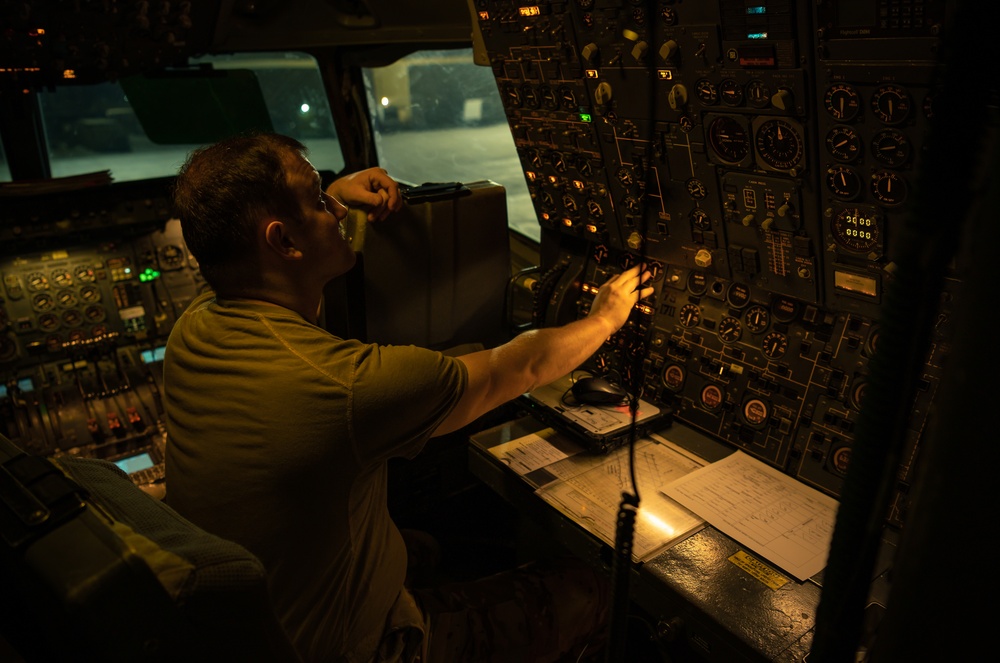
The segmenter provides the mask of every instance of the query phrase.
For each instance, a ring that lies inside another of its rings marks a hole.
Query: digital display
[[[765,32],[751,32],[747,34],[747,39],[767,39],[769,33]]]
[[[767,8],[764,6],[754,6],[746,8],[746,13],[750,15],[759,15],[766,14]]]
[[[132,474],[144,470],[152,468],[154,463],[149,453],[142,453],[136,455],[114,461],[114,464],[128,474]]]
[[[17,386],[20,391],[24,393],[33,392],[34,388],[32,378],[22,378],[17,381]],[[8,394],[8,387],[4,384],[0,384],[0,398],[5,398]]]
[[[527,17],[540,16],[541,14],[540,10],[538,6],[527,6],[519,8],[519,14],[523,17]]]
[[[879,229],[877,217],[867,209],[851,208],[840,211],[834,218],[832,224],[832,231],[835,241],[842,247],[848,250],[862,253],[873,251],[878,247],[879,239]]]
[[[164,361],[165,354],[165,346],[160,346],[150,350],[145,350],[140,353],[141,361],[146,364]]]
[[[834,271],[834,280],[836,288],[858,294],[864,295],[870,297],[877,297],[878,293],[878,282],[876,278],[870,276],[838,270]]]

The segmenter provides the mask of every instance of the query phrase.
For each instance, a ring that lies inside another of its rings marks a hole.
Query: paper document
[[[570,454],[582,450],[576,445],[559,444],[558,435],[553,429],[547,428],[532,434],[490,448],[490,453],[509,466],[519,474],[524,475],[568,457]]]
[[[611,546],[615,545],[617,518],[623,491],[632,492],[628,447],[622,447],[605,456],[581,455],[561,461],[547,469],[562,479],[541,487],[537,492],[541,497]],[[634,561],[642,561],[703,526],[703,520],[657,491],[659,487],[699,468],[701,464],[670,446],[644,438],[635,444],[635,473],[641,500],[635,522],[632,553]]]
[[[663,487],[664,493],[703,518],[716,528],[800,580],[806,580],[824,568],[834,527],[838,502],[738,450],[729,456],[693,472]]]

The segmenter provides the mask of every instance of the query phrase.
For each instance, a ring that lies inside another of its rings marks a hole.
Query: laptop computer
[[[521,396],[518,401],[539,420],[574,439],[589,451],[605,453],[628,442],[633,421],[628,401],[617,405],[592,405],[576,403],[570,393],[572,385],[576,379],[587,376],[581,372],[575,376],[571,374]],[[649,432],[664,428],[672,421],[672,410],[667,407],[659,407],[639,398],[635,422],[636,439]]]

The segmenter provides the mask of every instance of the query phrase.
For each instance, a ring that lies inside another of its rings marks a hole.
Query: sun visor
[[[158,144],[209,144],[233,135],[254,130],[268,132],[273,131],[273,125],[256,75],[252,70],[232,69],[219,70],[201,68],[196,70],[170,71],[125,77],[121,81],[121,85],[142,127],[149,139]]]

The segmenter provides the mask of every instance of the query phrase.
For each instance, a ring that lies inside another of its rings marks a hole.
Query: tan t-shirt
[[[194,300],[172,331],[164,358],[164,392],[168,437],[166,460],[167,502],[181,514],[209,532],[241,544],[260,558],[267,570],[274,608],[304,660],[368,661],[377,646],[387,614],[401,589],[406,570],[406,549],[386,507],[387,458],[415,455],[460,398],[468,377],[462,361],[412,346],[378,346],[334,337],[288,309],[263,303],[216,299],[209,293]]]

